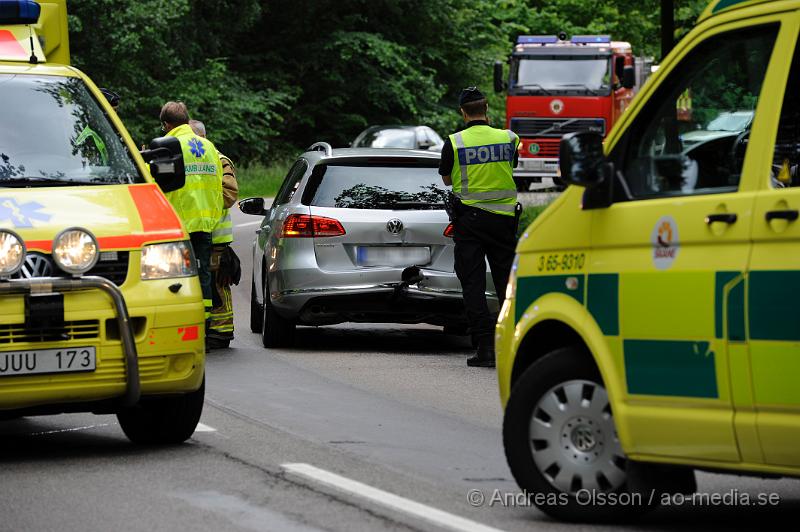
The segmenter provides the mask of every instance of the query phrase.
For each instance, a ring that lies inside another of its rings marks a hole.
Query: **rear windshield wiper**
[[[4,178],[0,178],[0,187],[7,187],[12,188],[34,186],[62,186],[85,185],[100,185],[105,183],[100,183],[70,179],[35,176],[25,176],[27,177]]]
[[[415,208],[440,209],[444,209],[444,203],[437,203],[418,201],[398,201],[389,206],[393,206],[396,208],[404,208],[408,209]]]
[[[586,85],[581,83],[572,83],[570,84],[562,84],[558,86],[561,87],[581,87],[593,95],[597,95],[600,94]]]

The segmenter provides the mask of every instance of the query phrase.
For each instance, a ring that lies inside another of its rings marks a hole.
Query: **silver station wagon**
[[[347,322],[386,323],[425,323],[443,326],[446,332],[466,334],[466,322],[460,284],[454,272],[452,229],[443,206],[447,193],[438,174],[439,154],[427,151],[362,148],[333,149],[326,142],[312,145],[292,166],[270,208],[265,208],[264,198],[249,198],[238,203],[243,213],[264,216],[253,246],[253,268],[251,306],[251,331],[262,334],[264,347],[290,346],[297,325],[319,326]],[[486,277],[491,311],[498,310],[491,277]]]

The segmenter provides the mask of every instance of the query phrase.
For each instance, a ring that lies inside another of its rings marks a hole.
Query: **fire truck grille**
[[[561,118],[557,119],[549,118],[513,118],[510,125],[512,131],[523,137],[560,137],[568,133],[583,131],[589,131],[605,135],[605,120],[592,118]]]

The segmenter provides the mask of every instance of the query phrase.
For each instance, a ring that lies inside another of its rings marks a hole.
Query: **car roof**
[[[401,158],[412,160],[438,160],[441,156],[440,152],[427,150],[402,149],[390,148],[338,148],[332,150],[332,154],[327,156],[325,152],[319,150],[307,151],[303,154],[303,158],[314,164],[325,161],[332,161],[350,159],[371,159],[378,163],[378,159],[396,160]]]

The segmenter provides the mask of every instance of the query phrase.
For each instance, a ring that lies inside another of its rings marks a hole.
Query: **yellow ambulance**
[[[661,497],[695,492],[694,470],[800,477],[800,122],[800,0],[718,0],[711,3],[692,30],[667,57],[605,141],[591,133],[571,134],[561,142],[561,177],[571,185],[527,230],[522,240],[496,330],[498,385],[504,409],[504,442],[508,463],[517,481],[544,511],[566,520],[602,519],[644,511],[668,500]]]
[[[184,179],[183,159],[175,138],[154,139],[150,150],[140,153],[117,116],[98,88],[81,72],[69,66],[66,0],[0,0],[0,418],[68,412],[116,413],[124,433],[138,443],[177,443],[190,437],[202,412],[204,393],[204,308],[194,259],[186,232],[162,191],[179,187]]]

